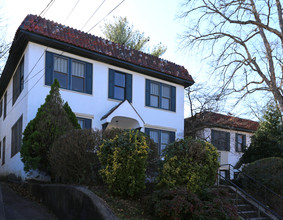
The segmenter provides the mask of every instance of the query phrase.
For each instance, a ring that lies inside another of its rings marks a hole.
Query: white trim
[[[177,130],[178,129],[167,127],[159,126],[147,124],[145,124],[144,127],[147,128],[158,129],[156,130],[171,131],[176,132]]]
[[[88,119],[94,119],[94,116],[89,114],[79,113],[74,112],[74,113],[76,116],[77,117]]]

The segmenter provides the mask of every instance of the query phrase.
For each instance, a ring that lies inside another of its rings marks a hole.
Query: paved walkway
[[[0,220],[58,220],[58,218],[51,213],[50,213],[46,207],[28,199],[21,196],[11,189],[8,185],[4,183],[0,183]]]

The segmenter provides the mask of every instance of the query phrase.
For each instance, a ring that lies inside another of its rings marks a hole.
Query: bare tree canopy
[[[150,38],[145,36],[144,37],[144,33],[134,29],[133,25],[129,24],[129,22],[126,17],[115,17],[115,21],[112,23],[105,23],[103,27],[102,26],[102,31],[106,38],[116,43],[118,43],[124,45],[133,49],[142,51],[147,52],[148,48],[148,43],[150,40]],[[162,55],[166,52],[167,49],[168,48],[160,43],[156,45],[155,45],[150,53],[153,55],[158,57]]]
[[[190,25],[188,30],[184,36],[184,42],[186,47],[196,46],[197,47],[202,46],[208,54],[207,58],[212,58],[215,69],[211,73],[217,74],[221,82],[221,86],[220,95],[228,95],[236,92],[240,94],[239,100],[250,94],[260,91],[267,91],[271,93],[283,113],[283,92],[282,88],[283,80],[283,62],[282,58],[283,54],[283,27],[282,8],[280,0],[186,0],[184,6],[182,17],[188,19]]]

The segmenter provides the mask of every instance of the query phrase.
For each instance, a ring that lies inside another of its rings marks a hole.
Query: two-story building
[[[176,64],[159,58],[124,46],[34,15],[28,15],[24,20],[16,32],[5,68],[0,79],[0,144],[1,148],[0,169],[0,175],[6,175],[12,173],[22,178],[26,177],[20,157],[22,133],[29,122],[35,117],[37,110],[44,101],[55,78],[59,80],[61,88],[60,92],[63,100],[68,102],[83,128],[92,128],[105,129],[116,127],[128,129],[137,128],[149,134],[158,145],[160,150],[168,143],[184,136],[184,89],[194,83],[193,79],[185,68]]]
[[[229,168],[228,163],[234,167],[243,154],[244,149],[250,145],[251,141],[251,137],[256,130],[260,127],[258,122],[246,119],[235,117],[229,115],[225,115],[213,112],[203,112],[191,117],[185,119],[185,135],[190,136],[210,142],[216,147],[219,153],[219,157],[218,159],[222,170],[227,171]],[[223,172],[226,173],[227,176],[227,172]]]

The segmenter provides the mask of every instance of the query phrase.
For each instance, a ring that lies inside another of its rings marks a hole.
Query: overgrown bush
[[[165,155],[162,169],[158,178],[158,186],[161,187],[173,188],[171,187],[186,185],[188,190],[194,192],[198,192],[205,188],[214,184],[219,164],[217,160],[218,154],[214,146],[207,142],[202,141],[193,139],[190,137],[173,142],[167,146],[164,151],[164,155]]]
[[[271,189],[278,194],[279,194],[283,195],[283,187],[282,189],[283,183],[283,158],[274,157],[270,157],[270,158],[261,159],[247,165],[247,166],[243,168],[243,172],[257,180],[259,182]]]
[[[126,130],[121,135],[117,135],[112,139],[104,140],[97,153],[100,162],[102,167],[100,173],[103,179],[109,188],[114,194],[122,196],[133,196],[140,192],[145,186],[146,169],[149,147],[147,146],[146,139],[144,134],[138,131],[134,130]]]
[[[43,171],[49,174],[50,172],[50,166],[48,158],[49,150],[55,140],[59,137],[64,134],[68,131],[73,129],[76,125],[75,121],[71,122],[70,118],[73,113],[69,112],[67,114],[63,106],[63,101],[61,98],[59,91],[59,83],[57,79],[55,79],[50,91],[45,100],[45,103],[39,108],[35,118],[29,122],[23,133],[23,142],[20,153],[21,153],[21,159],[24,164],[24,170],[28,171],[32,169],[36,170]]]
[[[247,164],[264,158],[273,157],[279,157],[283,158],[283,125],[281,112],[277,106],[272,104],[267,107],[267,109],[263,115],[263,119],[260,123],[260,127],[251,138],[251,144],[244,153],[236,165],[236,168],[240,168],[242,164]]]
[[[92,183],[97,183],[99,180],[98,172],[100,168],[100,165],[97,156],[96,151],[101,142],[101,131],[97,130],[93,131],[94,130],[87,129],[81,130],[77,129],[71,131],[57,139],[54,143],[50,151],[49,158],[53,177],[58,181],[66,183],[76,183],[80,184],[83,183],[87,184]]]
[[[157,218],[163,220],[170,219],[170,220],[174,219],[185,220],[189,219],[193,220],[206,219],[216,219],[214,220],[223,219],[238,219],[237,211],[235,207],[230,203],[228,196],[228,192],[220,191],[216,189],[207,191],[200,196],[187,190],[186,187],[178,187],[173,189],[163,189],[155,192],[150,196],[146,198],[147,210],[153,215]]]

